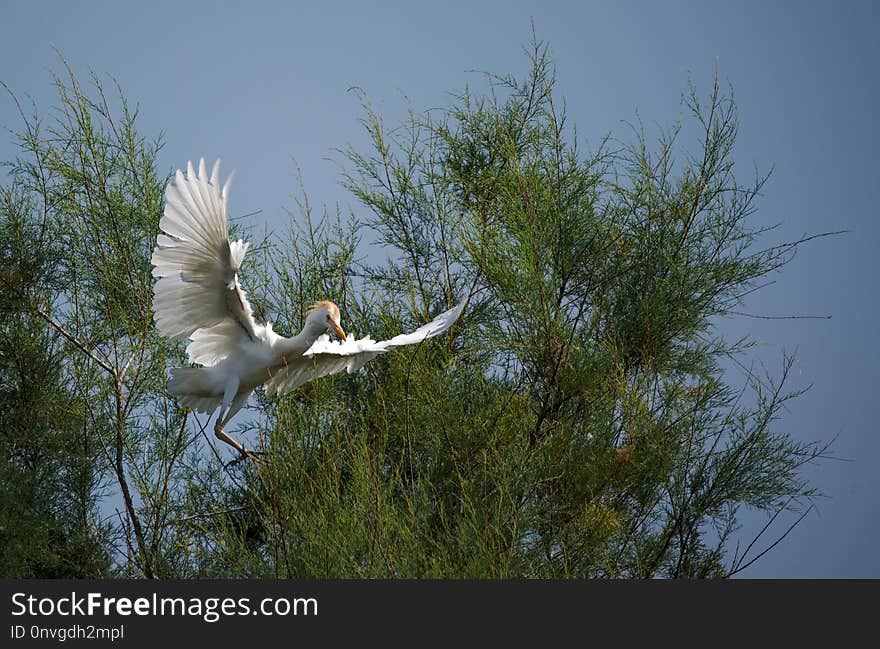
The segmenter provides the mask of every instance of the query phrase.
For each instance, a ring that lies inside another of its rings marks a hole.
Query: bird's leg
[[[241,454],[241,458],[232,462],[227,466],[233,465],[243,459],[248,458],[258,460],[262,460],[266,452],[261,451],[249,450],[225,432],[223,428],[227,422],[223,422],[219,418],[215,425],[214,431],[217,438],[233,447]]]
[[[237,395],[230,405],[221,408],[214,427],[215,436],[220,440],[236,449],[240,453],[241,458],[229,464],[231,465],[243,459],[248,458],[261,460],[265,452],[249,450],[225,432],[224,427],[241,408],[249,396],[250,392],[244,392],[246,393]],[[229,395],[230,390],[228,387],[224,397],[224,402],[229,403],[225,396]]]
[[[241,454],[245,456],[249,456],[256,453],[247,449],[233,438],[226,433],[223,429],[223,425],[218,421],[215,425],[214,431],[217,438],[233,447]]]

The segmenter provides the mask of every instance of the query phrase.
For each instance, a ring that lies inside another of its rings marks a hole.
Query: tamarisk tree
[[[258,564],[265,573],[288,576],[721,577],[739,573],[789,530],[768,525],[757,538],[737,538],[742,508],[763,510],[774,523],[782,511],[805,514],[815,493],[799,473],[802,466],[826,453],[826,445],[800,442],[780,429],[780,410],[797,392],[784,387],[793,360],[785,356],[776,377],[725,371],[749,365],[750,340],[726,341],[717,327],[753,289],[790,259],[798,244],[762,245],[767,231],[751,223],[765,176],[742,183],[734,173],[733,149],[738,127],[736,105],[715,83],[705,101],[692,87],[684,99],[688,117],[652,145],[639,129],[630,142],[606,140],[593,153],[583,154],[554,90],[555,76],[545,47],[534,45],[526,79],[488,75],[488,93],[461,92],[449,108],[418,115],[389,131],[364,98],[364,124],[374,145],[371,151],[348,150],[344,183],[361,205],[352,216],[328,215],[316,220],[306,196],[290,241],[262,257],[264,285],[257,289],[262,303],[278,314],[319,294],[339,302],[352,330],[391,335],[470,295],[469,307],[449,335],[367,367],[358,376],[326,378],[283,400],[263,399],[259,429],[273,449],[268,464],[231,495],[229,516],[204,529],[206,544],[227,547],[221,572],[248,575]],[[383,262],[364,250],[361,238],[389,253]],[[697,133],[695,153],[680,144],[681,132]]]
[[[244,263],[254,309],[285,333],[297,331],[311,301],[328,298],[340,305],[347,330],[384,337],[407,331],[467,297],[465,313],[447,334],[375,360],[356,374],[327,376],[280,398],[259,391],[237,431],[268,451],[265,462],[226,463],[203,432],[207,422],[178,407],[164,392],[166,365],[182,362],[182,349],[162,341],[151,322],[149,253],[155,241],[166,176],[156,171],[156,145],[140,136],[125,102],[116,120],[99,83],[90,99],[73,77],[57,83],[63,109],[47,133],[29,116],[3,197],[3,402],[39,398],[44,418],[14,425],[16,408],[3,409],[4,482],[30,471],[43,502],[61,502],[54,474],[77,469],[77,519],[62,526],[77,543],[79,572],[185,577],[726,577],[742,571],[791,530],[778,526],[782,512],[804,515],[816,493],[801,475],[802,466],[826,454],[827,445],[800,441],[786,432],[778,415],[797,391],[785,387],[792,358],[765,377],[749,371],[750,339],[726,340],[719,327],[762,282],[790,259],[800,242],[772,246],[753,218],[765,177],[738,178],[732,154],[738,127],[736,106],[716,81],[705,99],[692,87],[685,96],[685,117],[654,142],[638,127],[626,141],[607,139],[586,153],[566,117],[546,48],[533,42],[525,78],[487,75],[484,92],[462,91],[444,108],[416,114],[390,130],[362,94],[369,150],[344,149],[343,185],[354,197],[353,210],[316,214],[304,191],[287,235],[255,246]],[[756,538],[740,535],[743,509],[764,510],[770,523]],[[62,470],[52,454],[60,447],[76,449],[74,467]],[[107,518],[96,497],[107,490],[117,495],[118,511]]]

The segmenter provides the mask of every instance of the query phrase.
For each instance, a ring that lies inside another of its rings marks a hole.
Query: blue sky
[[[810,478],[829,495],[779,547],[743,575],[750,577],[880,577],[880,524],[877,419],[878,354],[877,257],[880,180],[875,161],[880,139],[875,119],[880,91],[878,80],[880,9],[872,2],[454,2],[450,3],[370,2],[50,2],[14,0],[4,3],[0,37],[0,78],[22,96],[31,95],[43,108],[54,102],[48,72],[59,65],[51,45],[58,47],[81,74],[88,66],[117,78],[129,98],[141,102],[141,132],[165,136],[159,163],[167,170],[200,156],[223,158],[225,169],[237,168],[231,207],[237,214],[263,210],[254,220],[280,229],[297,191],[292,160],[298,162],[313,203],[360,209],[339,185],[338,147],[367,148],[353,86],[364,88],[391,125],[403,118],[409,100],[417,109],[446,105],[450,92],[480,81],[470,70],[523,74],[528,66],[522,53],[533,17],[539,37],[550,42],[558,68],[558,86],[581,138],[594,142],[607,133],[626,137],[624,121],[640,116],[648,127],[671,124],[680,114],[680,99],[690,74],[700,90],[709,91],[716,62],[722,81],[733,83],[742,123],[736,154],[744,179],[754,167],[775,170],[760,202],[757,223],[783,223],[767,242],[776,243],[819,232],[848,229],[851,234],[807,244],[771,287],[751,297],[747,310],[764,315],[829,314],[832,320],[732,320],[721,325],[730,336],[748,332],[763,343],[755,353],[771,370],[779,367],[783,350],[798,352],[793,387],[814,386],[806,396],[793,403],[779,426],[802,440],[839,438],[833,452],[848,461],[826,461],[809,469]],[[0,126],[18,125],[13,103],[0,96]],[[15,155],[8,137],[0,136],[0,160]],[[747,516],[745,534],[762,520]]]

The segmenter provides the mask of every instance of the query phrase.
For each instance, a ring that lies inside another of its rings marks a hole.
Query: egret
[[[185,349],[190,363],[203,366],[173,368],[166,388],[182,405],[209,415],[219,408],[214,430],[217,438],[235,448],[243,456],[257,456],[223,430],[257,387],[264,384],[268,395],[288,393],[310,380],[346,370],[352,374],[376,356],[395,347],[417,343],[447,331],[462,313],[464,301],[412,332],[378,342],[368,336],[358,339],[343,332],[339,307],[331,301],[319,301],[311,305],[300,334],[288,338],[273,332],[272,323],[258,324],[237,277],[249,244],[241,240],[229,240],[227,208],[232,173],[220,189],[220,160],[215,163],[209,177],[202,158],[197,173],[190,161],[185,174],[179,169],[166,188],[166,201],[152,258],[154,284],[153,303],[154,318],[159,332],[172,340],[191,340]],[[327,331],[333,331],[340,341],[330,341]]]

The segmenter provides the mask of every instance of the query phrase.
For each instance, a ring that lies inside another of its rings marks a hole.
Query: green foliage
[[[29,157],[15,162],[3,217],[4,247],[4,332],[38,342],[4,346],[28,352],[21,380],[4,400],[41,399],[44,416],[5,441],[8,465],[18,444],[81,445],[82,482],[80,538],[100,539],[88,559],[120,574],[177,577],[716,577],[737,573],[757,556],[754,543],[730,556],[740,509],[802,510],[816,494],[800,475],[802,465],[822,455],[826,447],[797,442],[779,428],[790,358],[776,379],[749,374],[744,386],[733,384],[724,369],[747,358],[749,342],[721,340],[716,327],[765,276],[784,266],[797,244],[758,249],[763,232],[751,219],[764,177],[741,186],[734,175],[733,148],[738,128],[735,104],[715,86],[705,106],[692,88],[684,102],[690,117],[652,144],[638,127],[629,143],[609,140],[585,155],[566,119],[546,50],[535,43],[526,79],[487,75],[487,93],[461,92],[446,109],[416,115],[391,131],[362,97],[371,152],[348,150],[343,184],[361,204],[355,214],[315,214],[304,192],[285,240],[265,241],[247,256],[243,278],[259,316],[275,316],[277,331],[295,332],[315,298],[338,302],[348,329],[380,339],[414,327],[466,297],[468,309],[447,335],[378,357],[357,374],[326,377],[278,399],[259,392],[253,420],[236,433],[255,435],[269,452],[267,462],[226,465],[203,433],[205,422],[178,410],[163,392],[165,366],[182,363],[181,349],[162,340],[151,325],[149,253],[155,241],[164,179],[155,170],[156,147],[137,134],[134,115],[122,101],[122,119],[115,121],[98,82],[96,101],[85,96],[73,77],[58,86],[63,109],[48,138],[30,118],[20,144]],[[47,464],[30,497],[7,498],[42,516],[61,500],[51,481],[68,470]],[[107,526],[96,517],[97,496],[106,483],[123,493],[124,512]],[[695,129],[700,149],[692,156],[678,141]],[[15,376],[12,352],[4,357],[3,380]],[[25,397],[24,380],[45,388]]]
[[[39,288],[58,285],[56,252],[40,244],[45,230],[29,218],[34,209],[23,193],[11,188],[0,189],[0,226],[2,230],[0,265],[4,297],[0,309],[0,482],[3,486],[0,501],[0,573],[6,577],[33,578],[98,577],[108,573],[110,560],[106,547],[106,530],[96,518],[93,494],[100,486],[95,470],[96,439],[85,424],[82,404],[64,382],[61,370],[62,351],[29,310],[29,300]]]
[[[748,351],[748,341],[720,341],[714,326],[765,276],[785,264],[794,246],[754,250],[762,231],[749,222],[764,177],[743,187],[734,177],[735,104],[716,87],[705,107],[692,89],[685,102],[703,148],[692,157],[677,143],[684,125],[678,125],[652,148],[640,129],[631,143],[605,141],[593,154],[582,155],[553,91],[555,79],[544,49],[535,46],[526,80],[489,75],[489,94],[460,93],[448,109],[416,116],[390,132],[364,99],[364,125],[372,140],[373,152],[345,151],[350,164],[343,183],[368,211],[359,223],[329,214],[315,224],[307,198],[299,205],[306,225],[278,247],[265,249],[257,295],[270,312],[302,314],[303,306],[318,294],[339,301],[351,330],[393,335],[470,295],[468,310],[449,335],[375,360],[356,376],[323,379],[286,398],[261,400],[260,434],[272,450],[268,464],[246,470],[232,507],[249,507],[248,525],[231,534],[228,520],[215,520],[201,532],[237,559],[219,574],[269,574],[282,576],[439,577],[718,577],[739,571],[753,556],[728,555],[740,508],[798,510],[815,495],[797,470],[826,449],[795,441],[775,426],[788,394],[782,390],[791,359],[776,382],[751,375],[745,386],[730,385],[723,369]],[[384,266],[358,260],[362,237],[390,254]],[[295,330],[299,318],[282,325]]]
[[[70,536],[65,519],[75,514],[80,556],[71,558],[70,574],[95,576],[109,571],[111,563],[120,574],[155,574],[152,567],[162,542],[170,475],[185,438],[178,434],[184,416],[164,394],[165,360],[179,361],[182,355],[159,337],[152,326],[150,256],[161,211],[164,180],[154,169],[158,143],[146,141],[135,128],[136,114],[121,97],[116,116],[99,77],[92,75],[90,93],[82,87],[65,62],[67,77],[53,76],[59,104],[50,121],[44,120],[35,108],[29,116],[19,107],[24,129],[16,135],[21,156],[6,164],[9,182],[2,190],[3,276],[4,384],[9,386],[3,424],[5,459],[9,466],[3,478],[13,486],[22,472],[38,473],[21,451],[43,458],[38,477],[29,478],[36,504],[29,506],[10,487],[7,512],[61,512],[60,531]],[[30,522],[16,527],[8,547],[30,547]],[[84,553],[88,541],[96,547]]]

